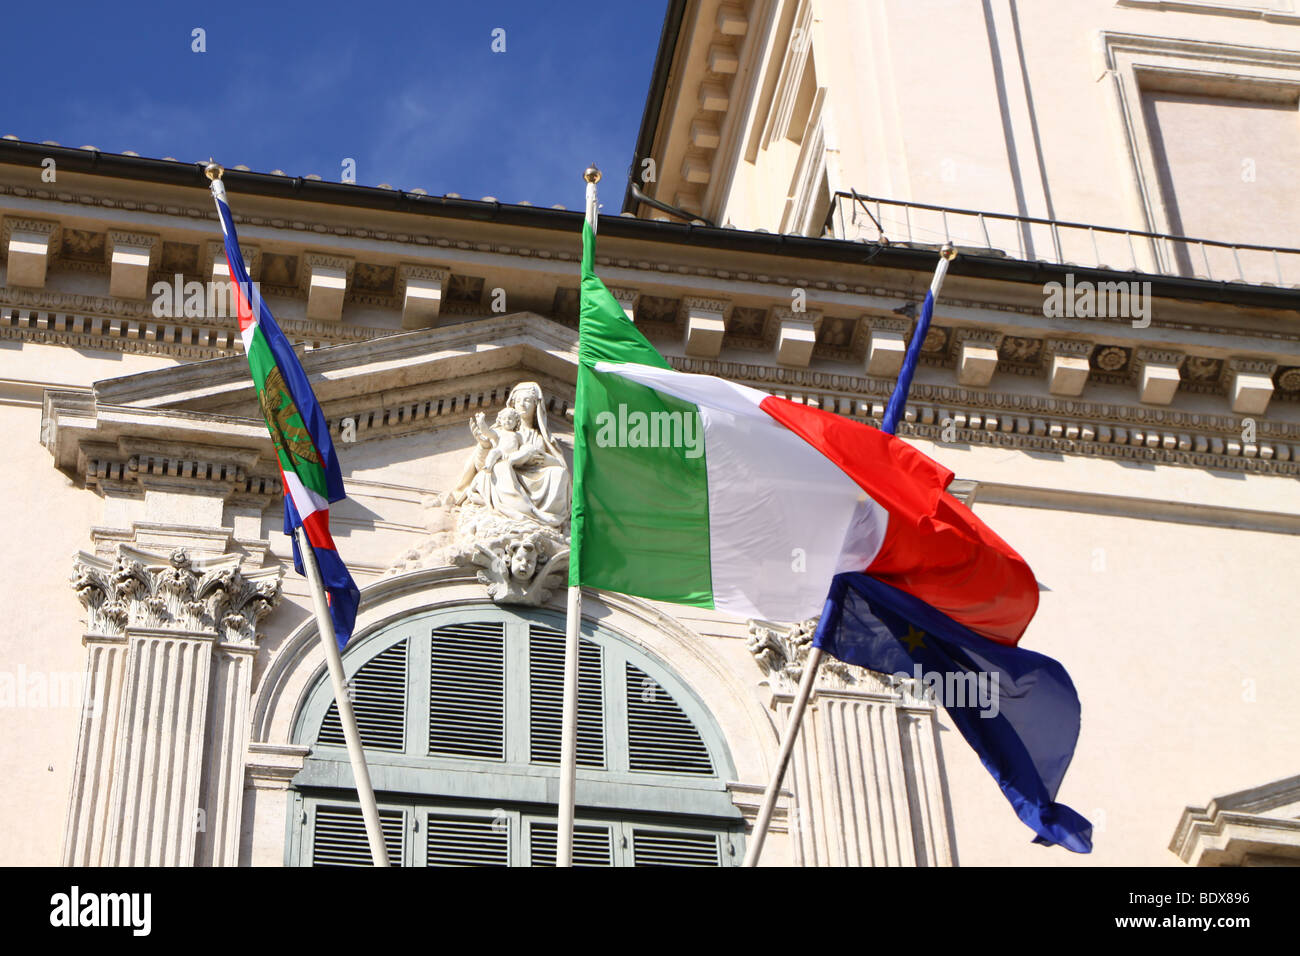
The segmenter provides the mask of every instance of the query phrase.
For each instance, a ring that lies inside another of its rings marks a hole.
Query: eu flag
[[[1092,826],[1083,816],[1054,800],[1075,748],[1080,726],[1080,702],[1068,674],[1058,662],[1038,653],[989,640],[959,624],[921,600],[862,573],[850,572],[835,576],[813,643],[841,661],[882,673],[919,678],[945,708],[952,721],[998,783],[1020,819],[1036,833],[1035,843],[1061,846],[1081,854],[1092,851]]]

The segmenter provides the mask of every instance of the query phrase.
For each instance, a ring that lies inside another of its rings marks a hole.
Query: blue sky
[[[358,183],[446,193],[582,207],[582,169],[594,160],[606,174],[602,198],[607,212],[620,205],[667,0],[491,2],[366,2],[343,3],[209,4],[7,3],[0,47],[24,79],[0,85],[0,133],[32,140],[196,161],[212,155],[225,164],[340,180],[344,158],[354,158]],[[191,51],[194,28],[206,30],[206,53]],[[505,53],[492,52],[493,29],[505,30]]]

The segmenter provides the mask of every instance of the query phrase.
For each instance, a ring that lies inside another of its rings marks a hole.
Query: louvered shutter
[[[452,624],[432,631],[429,720],[429,754],[502,759],[505,752],[505,698],[504,627],[500,622]]]
[[[373,862],[361,810],[355,807],[318,805],[315,810],[315,819],[312,849],[312,866],[372,866]],[[401,866],[404,858],[404,837],[405,833],[403,813],[399,810],[380,810],[380,824],[391,866]]]
[[[721,849],[718,835],[705,833],[689,833],[633,828],[633,866],[721,866]]]
[[[509,865],[510,817],[464,817],[429,813],[426,817],[426,864],[431,867],[484,866],[504,867]]]
[[[575,867],[613,867],[613,838],[610,826],[592,825],[575,825],[574,831],[572,860]],[[530,864],[535,867],[555,867],[556,861],[557,824],[533,822],[529,828]]]
[[[352,701],[363,748],[400,753],[404,751],[407,678],[407,641],[403,640],[373,657],[361,666],[349,683],[352,690]],[[337,703],[331,702],[323,719],[317,740],[318,744],[345,747],[346,743],[338,714]]]
[[[529,660],[530,702],[530,754],[533,763],[554,764],[559,763],[562,716],[565,635],[557,630],[534,624],[530,628]],[[605,766],[603,687],[603,655],[600,645],[587,640],[580,640],[579,651],[577,762],[580,766],[601,768]]]
[[[627,661],[626,672],[629,766],[634,770],[681,774],[713,775],[714,771],[709,752],[693,722],[671,696],[646,673]]]

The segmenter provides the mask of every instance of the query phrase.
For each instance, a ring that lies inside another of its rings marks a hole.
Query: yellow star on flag
[[[907,645],[909,652],[915,652],[924,642],[925,632],[917,629],[909,623],[907,635],[899,639]]]

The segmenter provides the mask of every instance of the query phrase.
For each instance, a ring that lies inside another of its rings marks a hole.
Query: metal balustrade
[[[851,191],[834,193],[822,234],[839,239],[887,243],[895,246],[936,248],[949,241],[965,253],[1026,261],[1041,261],[1061,265],[1256,285],[1300,288],[1300,248],[1220,241],[1027,216],[1021,216],[873,197]]]

